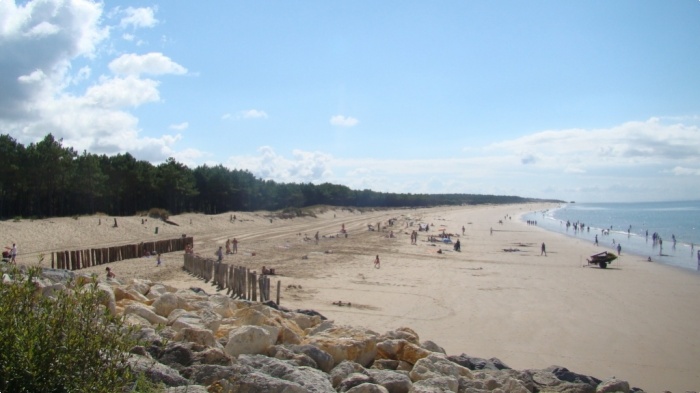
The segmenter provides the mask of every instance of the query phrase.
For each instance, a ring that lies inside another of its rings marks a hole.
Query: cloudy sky
[[[156,164],[173,157],[191,167],[204,164],[246,169],[260,177],[282,182],[328,182],[388,192],[493,194],[597,202],[700,199],[700,0],[379,1],[342,1],[246,2],[34,0],[30,1],[0,0],[0,131],[27,145],[51,133],[77,150],[109,155],[126,152]]]

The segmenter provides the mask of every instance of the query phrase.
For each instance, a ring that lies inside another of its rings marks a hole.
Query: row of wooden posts
[[[258,293],[259,291],[261,303],[271,300],[270,293],[270,279],[268,275],[259,274],[245,267],[238,267],[224,263],[217,262],[213,259],[205,258],[192,254],[184,254],[184,269],[191,274],[200,278],[217,286],[219,290],[227,290],[226,294],[236,298],[258,301]],[[281,281],[277,281],[276,304],[280,304]]]
[[[103,248],[80,250],[51,252],[51,267],[60,269],[75,270],[128,259],[137,258],[156,253],[165,253],[185,250],[186,246],[193,244],[193,237],[187,237],[183,235],[182,237],[168,240],[163,240]]]

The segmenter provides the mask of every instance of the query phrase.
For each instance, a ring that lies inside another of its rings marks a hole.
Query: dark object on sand
[[[594,264],[592,265],[597,265],[601,268],[606,268],[608,264],[612,263],[618,257],[612,253],[609,253],[606,251],[600,253],[592,255],[589,260],[587,259],[589,265]]]

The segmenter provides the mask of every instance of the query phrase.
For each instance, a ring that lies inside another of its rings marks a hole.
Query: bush
[[[40,268],[29,268],[25,274],[15,267],[9,272],[12,282],[0,284],[0,392],[97,392],[119,392],[133,380],[127,361],[129,350],[136,344],[131,338],[132,330],[126,328],[122,318],[114,316],[102,305],[105,294],[99,289],[95,280],[80,287],[58,292],[52,298],[43,296],[37,292],[34,281],[40,276]]]
[[[153,218],[161,219],[165,221],[166,220],[170,217],[170,213],[165,209],[159,208],[151,208],[148,212],[148,217]]]

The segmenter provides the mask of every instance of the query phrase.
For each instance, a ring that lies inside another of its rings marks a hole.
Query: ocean
[[[577,238],[594,242],[597,234],[599,245],[603,249],[615,250],[618,244],[622,249],[622,254],[629,253],[646,258],[650,257],[653,261],[694,270],[700,270],[700,258],[697,254],[700,250],[700,201],[687,201],[683,202],[607,203],[573,203],[563,204],[558,208],[545,211],[531,212],[523,215],[523,220],[537,221],[537,226]],[[661,247],[652,240],[654,232],[658,234],[662,240]],[[574,229],[574,223],[586,224],[583,231]],[[608,229],[609,235],[602,234],[604,229]],[[567,221],[571,224],[568,228]]]

